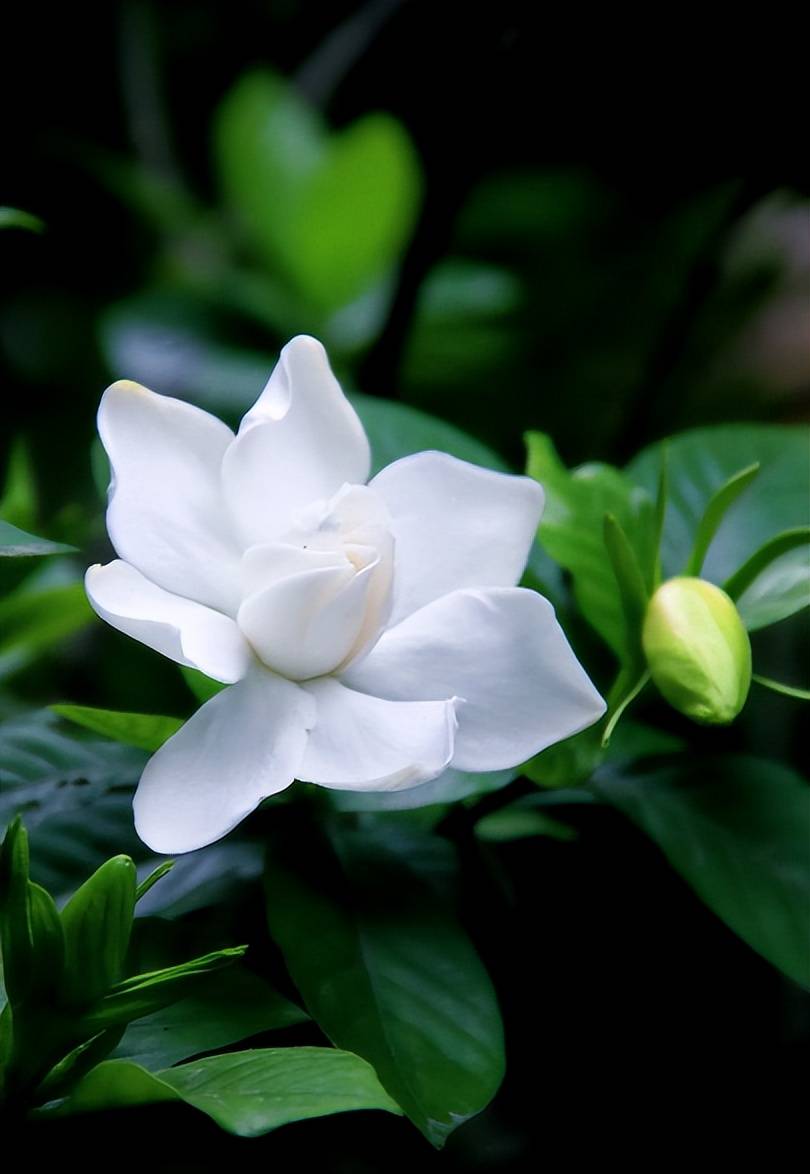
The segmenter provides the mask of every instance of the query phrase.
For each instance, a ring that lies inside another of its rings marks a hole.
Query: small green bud
[[[696,577],[676,577],[661,585],[648,604],[642,629],[642,645],[652,679],[667,701],[678,711],[698,722],[706,724],[727,724],[737,716],[745,703],[751,682],[751,651],[749,637],[734,603],[722,589]]]

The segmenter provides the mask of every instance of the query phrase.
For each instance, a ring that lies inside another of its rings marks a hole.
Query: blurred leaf
[[[810,986],[810,937],[806,920],[810,906],[810,857],[807,850],[810,827],[810,785],[796,773],[774,762],[741,756],[700,760],[678,758],[657,770],[605,770],[594,784],[597,794],[620,810],[657,843],[668,859],[701,899],[752,947],[796,981]]]
[[[0,722],[0,827],[18,811],[24,812],[27,825],[36,828],[31,850],[31,875],[58,898],[66,898],[86,877],[89,870],[100,865],[108,858],[111,844],[140,860],[148,853],[133,831],[132,790],[146,762],[145,754],[112,742],[78,740],[59,732],[55,716],[43,710]]]
[[[662,551],[665,576],[677,575],[688,560],[696,529],[710,499],[739,469],[759,461],[761,468],[755,487],[729,508],[707,554],[703,577],[721,585],[761,547],[783,530],[807,526],[810,516],[810,433],[806,427],[735,424],[688,431],[667,441],[669,461],[669,501]],[[807,550],[799,548],[786,552],[739,600],[739,609],[747,625],[753,629],[795,613],[810,602]],[[627,473],[648,489],[654,489],[660,461],[660,445],[650,446],[630,463]]]
[[[770,626],[810,606],[810,553],[807,548],[809,528],[797,528],[779,535],[754,555],[726,584],[726,590],[730,588],[746,627],[751,631]]]
[[[352,299],[395,264],[411,230],[417,211],[421,182],[418,160],[406,132],[393,118],[379,114],[367,115],[340,132],[330,134],[318,116],[287,82],[264,71],[245,74],[224,99],[217,114],[214,137],[216,160],[227,199],[238,214],[247,237],[273,271],[280,267],[306,301],[323,311],[332,310]]]
[[[475,833],[478,838],[487,842],[505,842],[537,836],[544,836],[563,842],[576,840],[577,836],[576,830],[542,812],[517,804],[484,815],[475,825]]]
[[[8,458],[5,484],[0,499],[0,516],[4,522],[23,529],[35,526],[37,521],[37,497],[33,467],[28,449],[22,439],[18,438],[12,445]]]
[[[328,839],[305,828],[305,844],[279,826],[271,838],[266,875],[268,924],[310,1012],[335,1045],[355,1050],[372,1063],[385,1087],[433,1144],[440,1147],[455,1128],[483,1109],[495,1093],[503,1076],[502,1026],[492,985],[469,939],[422,866],[423,859],[452,869],[451,846],[435,837],[417,837],[376,821],[369,830],[332,825]]]
[[[443,805],[502,789],[518,775],[520,769],[516,767],[501,771],[474,773],[448,768],[438,778],[423,784],[398,791],[372,792],[331,790],[327,792],[330,803],[337,811],[377,812],[411,810],[439,804]]]
[[[0,557],[25,557],[67,553],[74,552],[76,548],[68,545],[51,541],[28,533],[5,521],[0,520]]]
[[[392,462],[410,454],[433,449],[443,451],[469,462],[500,471],[512,471],[503,459],[494,450],[451,424],[409,406],[393,401],[357,393],[349,396],[360,417],[371,443],[373,464],[372,475]]]
[[[654,564],[654,512],[651,499],[637,490],[619,470],[604,464],[588,464],[569,472],[561,462],[549,437],[541,433],[527,433],[528,457],[527,472],[544,487],[546,503],[539,530],[540,542],[551,557],[572,574],[575,596],[584,616],[621,660],[626,652],[625,624],[620,597],[604,541],[604,516],[610,513],[632,539],[632,548],[642,569]]]
[[[308,1017],[306,1013],[244,967],[234,966],[206,981],[203,989],[164,1009],[130,1024],[114,1054],[114,1058],[128,1059],[151,1070],[167,1067],[191,1056],[225,1047],[255,1035],[306,1021]]]
[[[261,876],[263,865],[263,848],[261,844],[231,835],[228,839],[183,855],[176,861],[170,873],[139,902],[139,914],[146,916],[159,915],[168,918],[176,918],[209,905],[221,905],[249,886]],[[143,866],[144,873],[154,865],[156,857],[150,856]]]
[[[114,711],[65,703],[59,703],[49,706],[56,714],[78,725],[116,741],[145,751],[154,752],[185,723],[183,719],[165,716]]]
[[[226,687],[223,683],[208,677],[199,670],[180,665],[180,672],[193,695],[199,702],[204,703]]]
[[[45,231],[45,223],[38,217],[28,212],[3,205],[0,209],[0,229],[15,228],[41,233]]]
[[[153,1074],[124,1059],[105,1062],[87,1075],[69,1100],[57,1109],[60,1114],[122,1107],[179,1099],[205,1113],[226,1131],[245,1137],[260,1136],[287,1123],[352,1110],[380,1109],[399,1114],[399,1109],[382,1088],[372,1068],[356,1055],[328,1048],[306,1047],[299,1048],[261,1049],[210,1057]]]
[[[0,678],[13,675],[45,651],[78,632],[94,618],[82,582],[77,582],[33,591],[25,583],[13,593],[0,601]]]

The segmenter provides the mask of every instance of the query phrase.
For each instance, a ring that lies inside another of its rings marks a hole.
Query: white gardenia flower
[[[332,373],[321,343],[303,335],[292,340],[236,434],[206,411],[122,380],[103,395],[97,423],[113,471],[106,525],[119,559],[87,570],[86,589],[93,607],[109,624],[176,661],[230,686],[209,700],[148,762],[134,800],[137,833],[156,852],[178,854],[222,838],[265,798],[300,780],[332,788],[381,791],[417,786],[453,767],[466,771],[492,771],[512,766],[597,721],[606,707],[574,655],[546,599],[517,587],[542,511],[543,491],[532,479],[485,470],[439,452],[424,452],[395,461],[369,481],[370,451],[364,429]]]

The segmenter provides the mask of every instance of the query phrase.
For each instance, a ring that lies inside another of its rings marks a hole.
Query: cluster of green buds
[[[114,1050],[130,1022],[163,1008],[190,994],[201,977],[233,962],[244,953],[244,947],[222,950],[161,970],[127,976],[127,962],[136,903],[172,866],[166,861],[139,885],[133,860],[121,855],[108,860],[83,884],[59,912],[51,894],[30,879],[28,838],[19,818],[10,825],[0,851],[0,945],[7,1002],[0,1015],[0,1107],[17,1114],[66,1095],[78,1080]]]

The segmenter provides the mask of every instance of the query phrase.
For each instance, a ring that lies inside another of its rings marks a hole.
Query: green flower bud
[[[745,703],[751,682],[751,651],[749,637],[734,603],[721,588],[698,578],[677,576],[660,586],[648,604],[642,631],[642,645],[652,680],[669,703],[678,711],[698,722],[706,724],[727,724],[737,716]]]

